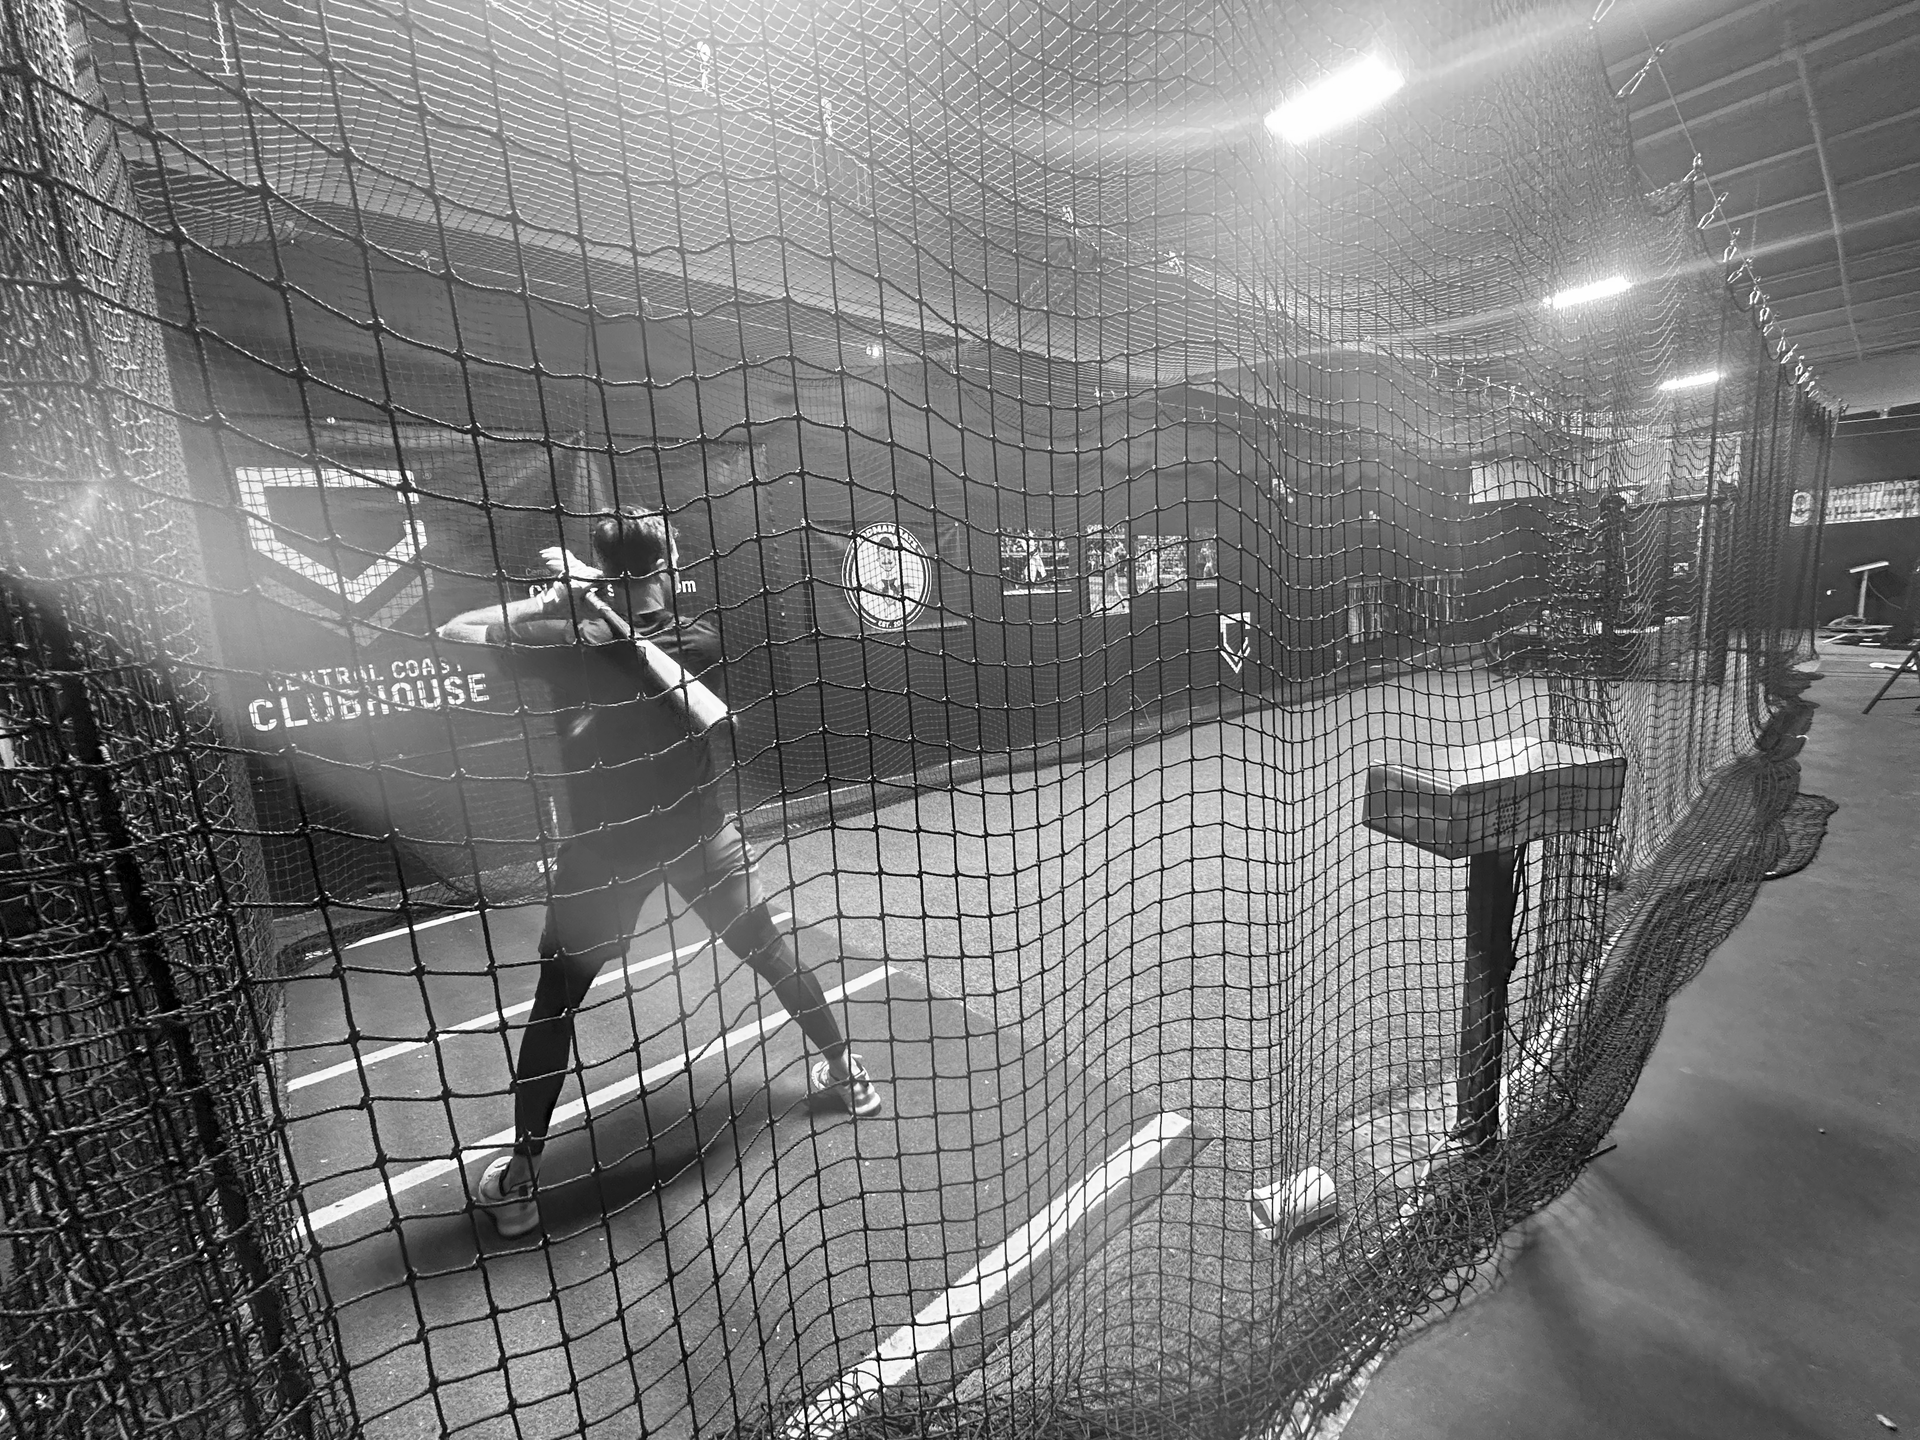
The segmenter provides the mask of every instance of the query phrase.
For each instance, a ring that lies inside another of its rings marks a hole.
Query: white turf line
[[[780,1433],[783,1440],[822,1440],[843,1430],[881,1390],[913,1374],[922,1359],[945,1345],[957,1328],[985,1308],[1084,1218],[1088,1211],[1124,1185],[1192,1127],[1188,1117],[1164,1113],[1154,1117],[1096,1171],[1053,1200],[899,1330],[786,1422]]]
[[[413,921],[401,926],[363,938],[340,947],[340,953],[389,940],[408,936],[422,930],[478,916],[482,911],[476,909],[435,917],[427,920]],[[542,859],[536,868],[542,873],[549,872],[552,863],[550,859]],[[470,750],[478,747],[470,744],[464,748]],[[479,742],[485,744],[498,742]]]
[[[416,932],[461,920],[473,918],[482,912],[476,910],[470,910],[414,922],[355,941],[341,948],[341,952],[382,942],[391,939],[405,937]]]
[[[290,1093],[427,1047],[443,1035],[500,1028],[508,1019],[531,1010],[532,999],[433,1031],[426,1039],[394,1043],[379,1050],[347,1059],[287,1082],[285,1089]],[[709,936],[660,955],[647,957],[596,977],[588,989],[611,984],[660,965],[667,964],[713,945],[715,937]],[[478,910],[425,922],[414,929],[478,915]],[[404,929],[356,943],[363,944],[410,933]],[[771,915],[775,923],[784,923],[793,917],[783,912]]]
[[[517,1136],[513,1127],[496,1132],[446,1158],[425,1162],[310,1213],[291,1230],[290,1237],[295,1244],[305,1243],[326,1228],[385,1201],[396,1201],[401,1193],[458,1170],[511,1145]],[[791,1017],[783,1010],[775,1015],[736,1028],[680,1055],[555,1108],[551,1124],[556,1127],[609,1106],[612,1102],[690,1069],[697,1062],[759,1038],[783,1026]],[[891,965],[884,965],[824,993],[830,1002],[870,987],[895,971]]]

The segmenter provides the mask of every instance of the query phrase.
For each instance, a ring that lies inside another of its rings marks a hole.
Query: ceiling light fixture
[[[1607,278],[1558,292],[1547,300],[1547,306],[1556,310],[1569,308],[1617,295],[1631,288],[1631,283],[1624,275],[1614,275]]]
[[[1330,74],[1275,108],[1265,119],[1266,128],[1283,141],[1298,146],[1338,128],[1379,107],[1405,84],[1403,76],[1393,65],[1375,55],[1369,55]]]
[[[1658,388],[1663,391],[1678,391],[1716,384],[1722,377],[1722,372],[1717,369],[1671,378],[1662,382]]]

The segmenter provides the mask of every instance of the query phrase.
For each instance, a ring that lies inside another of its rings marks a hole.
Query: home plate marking
[[[1147,1122],[1094,1172],[1064,1192],[1002,1242],[961,1279],[923,1308],[915,1317],[788,1420],[780,1432],[781,1440],[826,1440],[854,1420],[875,1395],[913,1374],[924,1360],[948,1345],[961,1330],[1085,1220],[1130,1186],[1136,1176],[1192,1131],[1189,1118],[1164,1112]]]

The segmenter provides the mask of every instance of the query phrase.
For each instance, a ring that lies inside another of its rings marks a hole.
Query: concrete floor
[[[1764,886],[1750,915],[1674,1003],[1654,1057],[1611,1138],[1619,1147],[1593,1163],[1567,1195],[1529,1223],[1501,1286],[1410,1342],[1379,1369],[1344,1430],[1343,1440],[1631,1437],[1869,1437],[1920,1433],[1920,882],[1920,720],[1911,676],[1869,716],[1859,712],[1888,674],[1868,667],[1892,652],[1829,647],[1811,697],[1821,704],[1803,759],[1803,787],[1841,805],[1812,866]]]

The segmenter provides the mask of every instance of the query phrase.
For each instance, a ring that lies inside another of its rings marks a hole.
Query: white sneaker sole
[[[832,1078],[827,1061],[823,1059],[815,1063],[811,1070],[812,1087],[816,1093],[833,1095],[857,1118],[870,1118],[884,1110],[884,1101],[878,1088],[872,1080],[859,1056],[853,1056],[854,1074],[849,1080],[837,1081]],[[862,1108],[855,1104],[853,1084],[855,1079],[864,1081],[872,1096],[871,1102]]]
[[[504,1190],[504,1177],[513,1157],[509,1156],[495,1159],[485,1170],[475,1190],[476,1203],[487,1211],[501,1237],[507,1239],[518,1238],[539,1227],[540,1219],[537,1201],[531,1198],[523,1199],[508,1197]]]

